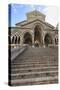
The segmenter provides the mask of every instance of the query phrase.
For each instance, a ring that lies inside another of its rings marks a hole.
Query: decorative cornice
[[[8,27],[11,29],[30,29],[32,28],[28,28],[16,27]]]
[[[15,24],[16,25],[21,24],[25,22],[27,22],[27,20],[22,21]]]

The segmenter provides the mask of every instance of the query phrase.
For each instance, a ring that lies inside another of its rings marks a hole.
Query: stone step
[[[42,61],[44,60],[40,61],[36,60],[37,61],[30,60],[32,61],[27,60],[29,61],[22,61],[24,60],[21,61],[13,62],[12,65],[19,64],[26,64],[39,63],[47,63],[45,64],[52,63],[58,63],[58,61],[55,61],[51,60],[53,61],[46,60]]]
[[[37,84],[35,85],[40,84],[44,84],[57,83],[58,81],[58,58],[57,54],[58,54],[56,50],[58,49],[54,49],[53,51],[53,48],[30,48],[32,47],[29,48],[23,53],[16,58],[11,64],[11,76],[10,74],[11,78],[11,85],[33,85]]]
[[[47,70],[52,71],[58,70],[58,67],[54,66],[56,67],[35,67],[31,68],[33,67],[27,68],[18,68],[20,69],[15,68],[11,70],[11,73],[15,74],[13,73],[20,73],[18,72],[22,73],[27,72],[25,73],[32,72],[36,71],[34,72],[39,71],[37,72],[44,71],[49,71]]]
[[[28,58],[24,59],[26,58],[20,59],[18,59],[11,63],[19,63],[24,62],[22,63],[27,62],[58,62],[58,58],[53,59],[55,58],[51,59],[53,58],[43,58],[39,59],[38,57],[34,59],[30,57],[30,59]]]
[[[43,61],[37,62],[39,61],[33,62],[34,61],[30,62],[32,61],[28,62],[22,62],[12,63],[12,65],[20,65],[24,64],[22,65],[29,64],[27,65],[34,64],[47,64],[52,63],[53,64],[57,64],[59,62],[53,61]]]
[[[56,76],[52,77],[50,76],[48,77],[42,77],[30,78],[23,79],[11,80],[11,85],[15,85],[13,86],[20,85],[34,85],[37,84],[35,85],[39,84],[37,85],[41,84],[45,84],[56,83],[58,82],[58,77]]]
[[[34,67],[22,68],[17,69],[17,67],[11,70],[28,70],[31,69],[29,70],[38,69],[46,69],[50,68],[50,69],[54,68],[58,68],[58,66],[47,66],[43,67],[39,66],[40,67]]]
[[[57,85],[58,81],[57,79],[53,80],[47,80],[49,81],[45,80],[36,82],[31,82],[30,86],[31,85],[36,85],[47,84],[55,84],[56,83]],[[28,84],[29,86],[29,83]]]
[[[58,58],[53,59],[51,58],[52,59],[47,58],[43,58],[39,59],[38,57],[34,59],[33,58],[29,58],[23,59],[25,58],[21,59],[18,59],[11,63],[15,63],[20,62],[18,63],[23,62],[53,62],[51,61],[56,62],[58,62]]]
[[[50,77],[58,76],[58,73],[56,72],[51,73],[47,72],[49,73],[43,73],[37,74],[39,73],[34,74],[24,75],[14,76],[13,75],[11,79],[13,80],[17,79],[15,80],[19,79],[23,79],[30,78],[43,77],[47,77],[52,76]]]
[[[37,77],[41,77],[48,76],[46,77],[51,76],[52,76],[52,77],[56,75],[58,75],[58,74],[57,70],[53,71],[45,71],[41,72],[43,71],[37,72],[39,71],[35,72],[28,72],[26,73],[27,72],[23,73],[18,72],[20,73],[11,74],[11,79],[17,79],[20,78],[18,79],[24,78],[22,79],[27,78]]]
[[[56,53],[52,52],[51,51],[51,55],[50,52],[38,52],[34,51],[36,52],[29,52],[28,54],[28,52],[22,55],[25,56],[30,56],[28,57],[32,56],[36,56],[34,55],[40,56],[44,56],[42,55],[47,56],[56,56],[54,55],[58,56],[56,54],[58,53],[54,52]],[[31,54],[30,55],[30,53],[31,53]],[[22,56],[21,55],[21,57],[22,57]]]
[[[18,58],[15,60],[13,61],[22,61],[22,60],[26,61],[30,60],[28,61],[32,60],[31,61],[33,60],[34,61],[38,60],[39,61],[45,60],[48,61],[46,60],[53,61],[51,60],[56,61],[57,61],[58,57],[41,57],[35,56],[37,57],[25,57],[18,59]]]
[[[47,67],[52,66],[57,66],[59,64],[55,63],[47,63],[49,64],[45,63],[47,64],[43,63],[38,63],[40,64],[37,63],[35,64],[17,64],[13,65],[15,64],[11,65],[11,68],[23,68],[28,67],[26,68],[31,67],[40,67],[38,66],[42,67],[46,67],[47,65]]]
[[[52,50],[50,54],[50,52],[41,52],[35,51],[33,52],[25,52],[25,55],[23,52],[23,56],[36,56],[34,55],[40,56],[44,56],[42,55],[47,56],[55,56],[56,55],[57,57],[57,53],[56,52],[52,52]]]
[[[33,64],[29,65],[19,65],[15,66],[17,65],[11,66],[11,70],[12,69],[16,68],[15,69],[23,68],[36,67],[48,67],[53,66],[57,66],[57,64],[53,64],[55,65],[51,64],[47,65],[48,64],[38,64],[34,65],[36,64]]]
[[[45,56],[47,55],[43,56],[42,57],[39,53],[39,56],[37,55],[32,56],[34,55],[31,56],[26,56],[26,55],[21,57],[20,55],[19,58],[15,59],[18,60],[16,59],[21,60],[23,59],[26,60],[30,59],[31,61],[30,57],[31,58],[34,60],[37,58],[39,59],[37,60],[48,59],[49,60],[54,59],[52,60],[59,58],[56,56]]]

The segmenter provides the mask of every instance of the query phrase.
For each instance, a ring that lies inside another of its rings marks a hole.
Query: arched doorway
[[[47,45],[52,44],[52,39],[51,35],[47,33],[45,36],[44,40],[45,44],[45,46],[49,46]]]
[[[42,46],[42,38],[41,27],[40,29],[39,25],[37,25],[34,30],[34,42],[36,47]]]
[[[30,33],[28,32],[26,32],[24,36],[24,44],[27,44],[31,46],[32,44],[32,37]]]

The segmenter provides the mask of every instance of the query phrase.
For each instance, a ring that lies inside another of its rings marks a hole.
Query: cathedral
[[[58,23],[56,27],[54,27],[54,26],[50,24],[45,21],[46,16],[42,13],[36,10],[26,13],[26,15],[27,19],[21,22],[16,23],[15,27],[9,27],[9,31],[11,31],[10,35],[9,36],[10,38],[9,39],[10,43],[9,41],[9,46],[10,46],[12,47],[8,49],[11,50],[8,52],[10,53],[9,56],[9,85],[13,86],[26,85],[32,85],[49,84],[58,83]]]
[[[17,45],[23,46],[21,45],[27,44],[31,46],[38,47],[45,47],[49,45],[57,45],[58,43],[58,27],[55,28],[54,26],[50,24],[45,21],[46,16],[42,13],[36,10],[26,13],[26,15],[27,19],[21,22],[16,23],[15,26],[16,27],[10,27],[11,31],[11,45],[14,45],[12,46]]]

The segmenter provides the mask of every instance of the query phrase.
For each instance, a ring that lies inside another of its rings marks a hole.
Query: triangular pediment
[[[50,24],[44,21],[37,19],[34,20],[31,20],[27,22],[27,20],[24,24],[23,22],[20,27],[22,27],[26,26],[30,24],[37,23],[41,23],[51,28],[53,28],[55,27]],[[18,24],[17,26],[19,26]]]
[[[16,24],[17,27],[22,27],[28,25],[32,23],[38,22],[42,23],[47,26],[53,28],[55,27],[50,24],[46,22],[45,21],[45,15],[42,13],[36,10],[33,11],[29,12],[25,15],[27,15],[27,20],[25,20]]]

